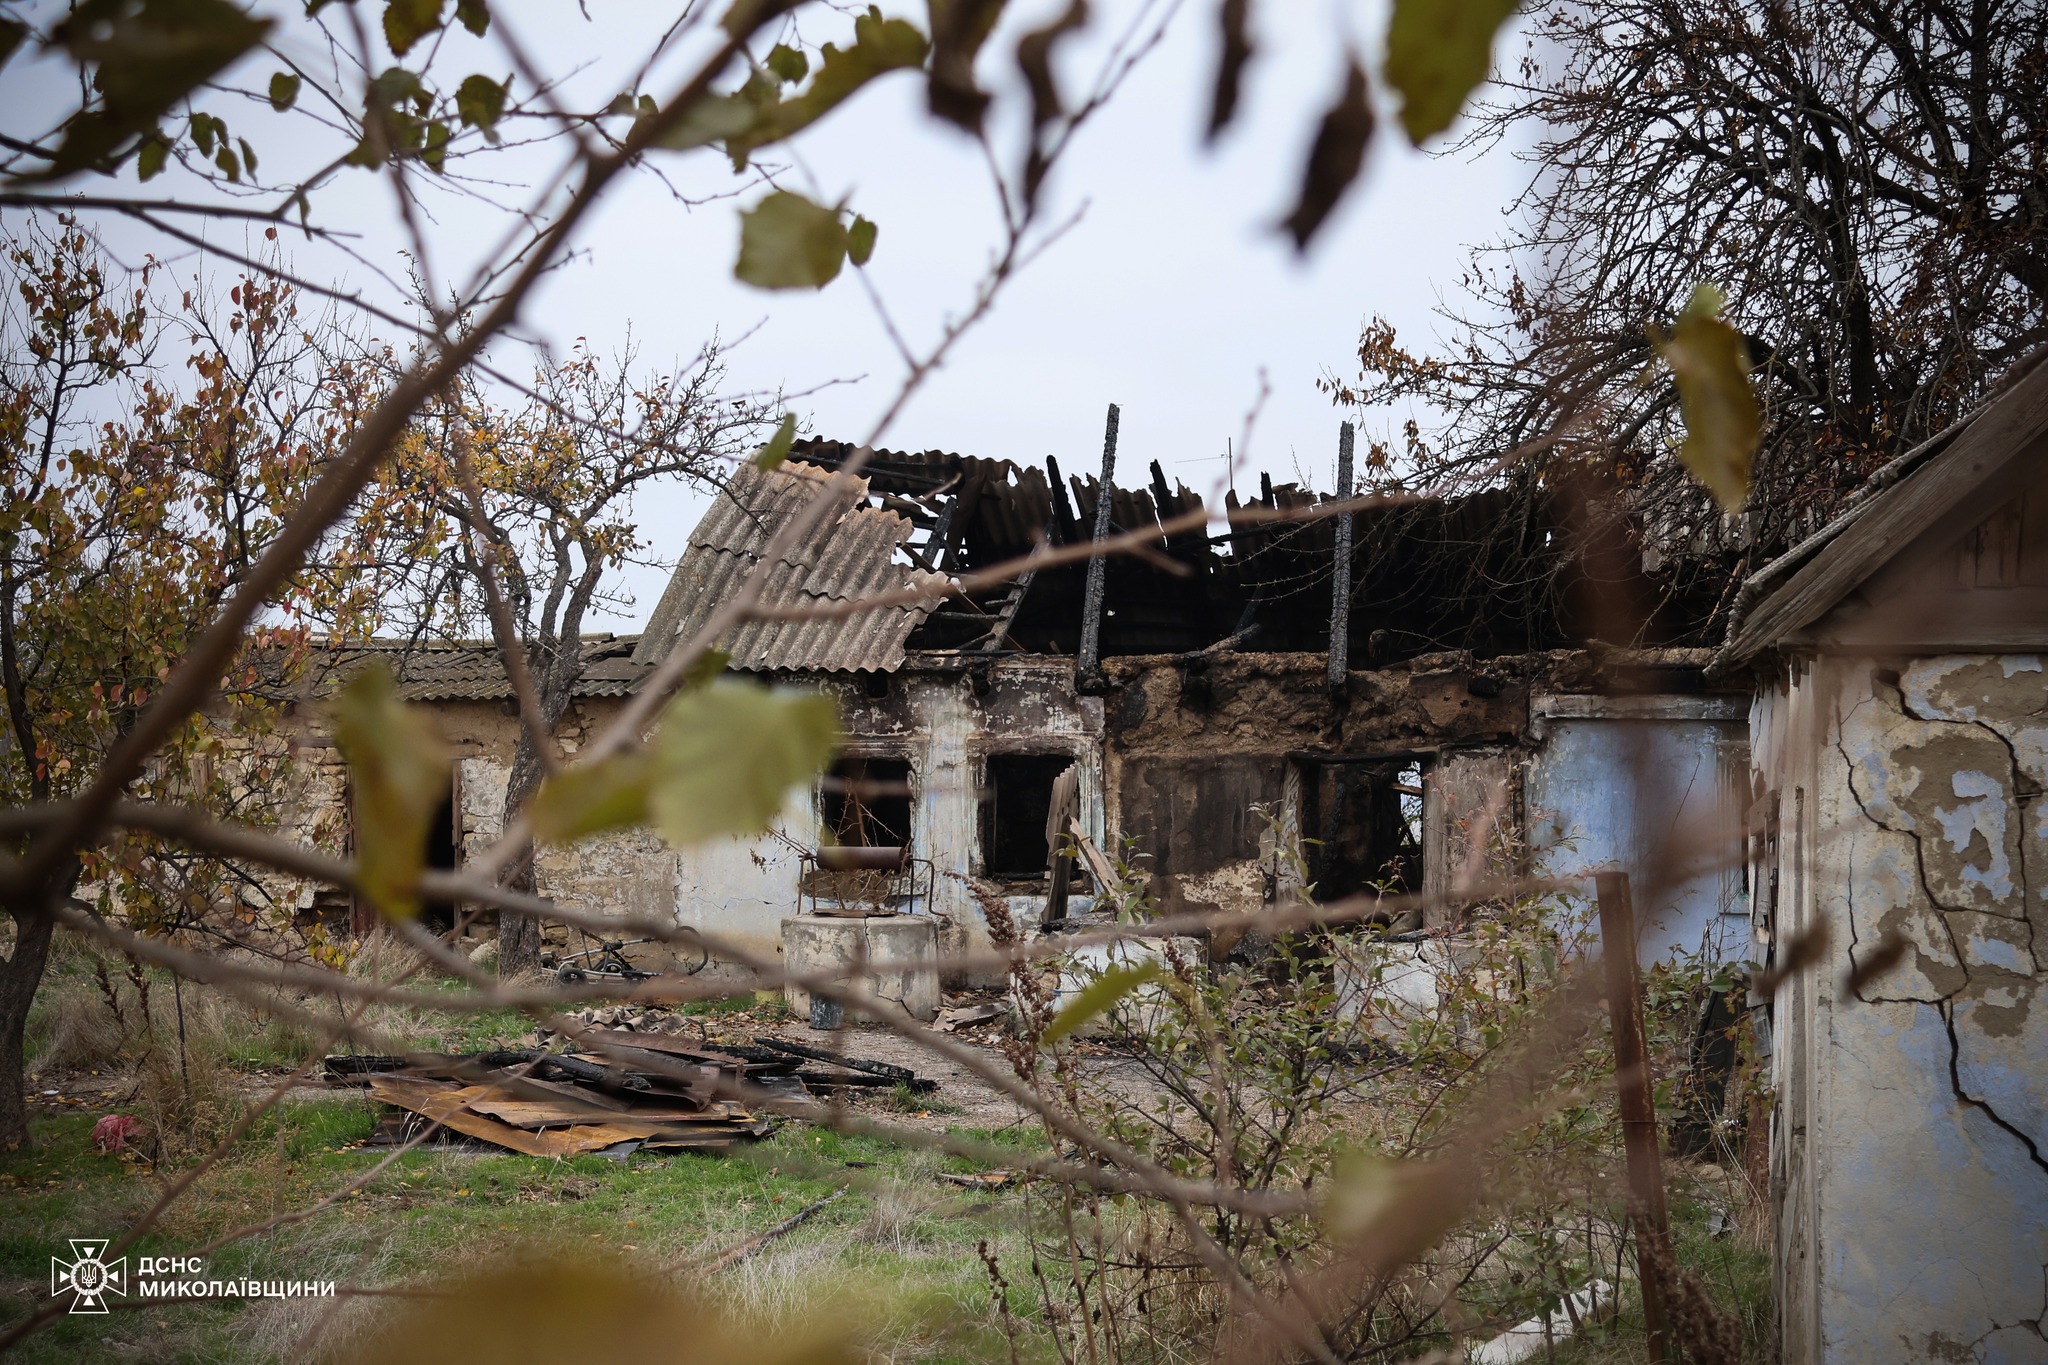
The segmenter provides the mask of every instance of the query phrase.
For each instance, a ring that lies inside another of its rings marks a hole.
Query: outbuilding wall
[[[1948,655],[1892,661],[1833,655],[1796,663],[1753,707],[1758,954],[1782,956],[1794,941],[1826,935],[1816,964],[1788,979],[1769,1006],[1773,1084],[1772,1180],[1784,1359],[1789,1362],[2048,1361],[2048,1064],[2048,676],[2038,655]],[[1897,964],[1859,985],[1851,976],[1896,953]]]

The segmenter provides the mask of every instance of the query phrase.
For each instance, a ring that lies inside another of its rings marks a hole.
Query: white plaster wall
[[[1635,901],[1639,958],[1645,966],[1680,953],[1706,953],[1718,961],[1748,956],[1748,913],[1739,840],[1743,794],[1737,787],[1746,764],[1746,728],[1740,721],[1577,719],[1551,722],[1530,761],[1524,798],[1536,873],[1583,886],[1583,892],[1569,898],[1582,907],[1591,894],[1590,874],[1610,868],[1629,872]],[[1659,891],[1651,872],[1674,867],[1677,879]]]
[[[939,916],[942,954],[986,945],[988,929],[976,893],[994,889],[980,879],[979,791],[984,759],[1003,752],[1067,753],[1079,760],[1082,821],[1098,841],[1103,833],[1100,701],[1079,698],[1071,691],[1071,665],[1023,659],[996,666],[983,696],[960,674],[898,674],[886,699],[864,699],[847,684],[839,692],[849,752],[908,759],[914,793],[911,836],[913,855],[935,865],[933,893],[915,912]],[[732,839],[677,852],[673,872],[674,913],[679,922],[742,943],[751,951],[772,957],[779,951],[781,921],[797,913],[802,850],[817,848],[820,833],[816,790],[794,794],[773,835],[759,839]],[[1014,897],[1011,913],[1034,920],[1043,902]]]
[[[1813,923],[1827,926],[1831,943],[1820,964],[1782,988],[1773,1008],[1774,1166],[1784,1351],[1787,1362],[2048,1361],[2048,1065],[2048,857],[2041,793],[2048,788],[2048,678],[2038,657],[2013,655],[1928,657],[1888,672],[1869,659],[1822,659],[1792,684],[1768,691],[1753,711],[1758,781],[1779,800],[1779,945]],[[1900,965],[1850,994],[1846,977],[1889,934],[1905,946]]]
[[[715,939],[727,940],[764,959],[773,960],[780,951],[780,922],[796,914],[800,873],[797,847],[815,847],[817,836],[815,795],[799,790],[776,824],[779,837],[721,839],[675,852],[674,859],[673,901],[676,920]]]

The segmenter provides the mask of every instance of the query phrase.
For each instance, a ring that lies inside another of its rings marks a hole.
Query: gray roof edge
[[[1804,627],[1854,587],[1853,583],[1801,620],[1770,621],[1768,609],[1772,602],[1833,560],[1850,558],[1839,548],[1852,540],[1848,533],[1881,516],[1928,478],[1940,478],[1950,456],[1975,446],[1976,429],[2009,406],[2019,416],[2030,401],[2048,404],[2048,347],[2042,347],[2011,368],[1986,398],[1955,422],[1874,472],[1854,504],[1836,519],[1744,580],[1731,610],[1728,632],[1709,669],[1710,674],[1744,664],[1789,632]],[[2009,447],[1995,453],[1975,478],[1956,478],[1943,509],[1956,506],[1991,481],[2024,452],[2039,430],[2024,427]],[[1855,579],[1859,583],[1891,556],[1878,557]],[[1772,588],[1772,580],[1783,577],[1785,581]]]

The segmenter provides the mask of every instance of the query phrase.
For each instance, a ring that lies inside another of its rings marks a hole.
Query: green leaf
[[[446,156],[446,150],[450,137],[449,127],[444,120],[434,120],[427,125],[424,142],[421,153],[421,160],[432,170],[438,173],[443,172]]]
[[[280,71],[270,77],[268,93],[270,102],[275,110],[282,111],[289,109],[294,105],[301,87],[301,78],[293,73]]]
[[[509,82],[499,83],[479,74],[473,74],[464,78],[456,92],[457,109],[463,123],[483,129],[490,129],[501,118],[507,98]]]
[[[1750,368],[1747,342],[1722,316],[1724,296],[1711,284],[1700,284],[1667,335],[1652,334],[1658,353],[1675,377],[1686,433],[1680,457],[1693,476],[1711,492],[1726,513],[1740,512],[1748,496],[1753,458],[1761,439],[1762,414],[1748,379]]]
[[[705,651],[685,672],[680,691],[694,690],[708,685],[717,679],[731,662],[731,655],[725,651],[714,648]]]
[[[83,67],[92,67],[91,79],[100,96],[99,108],[76,113],[66,124],[65,136],[47,168],[33,178],[55,178],[101,163],[124,147],[130,138],[151,133],[170,108],[262,41],[271,22],[252,18],[228,0],[142,0],[139,5],[100,3],[78,5],[53,31],[53,38]]]
[[[215,158],[216,167],[234,183],[240,182],[241,168],[234,152],[223,144]]]
[[[877,225],[861,216],[856,216],[848,232],[848,258],[855,267],[864,267],[872,257],[878,233]]]
[[[741,215],[741,248],[733,273],[742,281],[764,289],[821,288],[839,273],[846,253],[848,232],[837,210],[823,207],[794,192],[777,191]]]
[[[763,25],[785,11],[795,7],[796,0],[735,0],[721,20],[721,26],[731,38],[745,39]]]
[[[137,155],[137,168],[139,181],[146,182],[153,178],[163,170],[167,161],[169,143],[160,136],[152,136],[141,142]]]
[[[484,36],[489,28],[490,16],[486,0],[456,0],[456,17],[463,27],[476,36]]]
[[[424,711],[401,704],[391,672],[379,663],[356,675],[342,690],[333,708],[334,738],[349,766],[359,886],[367,898],[387,918],[412,919],[419,911],[419,879],[425,860],[427,834],[433,817],[450,793],[450,761],[447,748]]]
[[[189,121],[189,132],[195,145],[202,156],[212,157],[217,139],[226,137],[225,128],[219,119],[207,114],[194,114]]]
[[[393,109],[408,101],[423,112],[431,103],[433,98],[418,74],[400,67],[393,67],[385,70],[370,84],[369,92],[372,102],[381,108]]]
[[[1053,1017],[1041,1038],[1041,1045],[1049,1046],[1077,1031],[1113,1007],[1132,992],[1167,975],[1166,969],[1156,961],[1139,966],[1113,966],[1103,971]]]
[[[836,706],[828,696],[771,690],[751,684],[717,679],[730,657],[712,650],[692,668],[682,692],[669,704],[657,734],[643,749],[564,767],[545,780],[528,809],[538,840],[562,842],[604,832],[653,824],[673,843],[690,845],[716,836],[763,833],[784,806],[791,790],[814,779],[840,741]]]
[[[537,840],[548,843],[562,843],[597,833],[646,825],[652,820],[648,797],[656,770],[651,752],[641,750],[593,762],[578,762],[559,769],[542,783],[528,809]]]
[[[1394,0],[1388,30],[1384,77],[1404,97],[1400,118],[1412,142],[1418,146],[1427,138],[1451,126],[1473,90],[1490,76],[1495,35],[1517,8],[1516,0]]]
[[[761,105],[747,90],[727,95],[707,97],[689,108],[677,122],[658,139],[655,145],[671,150],[685,150],[740,137],[754,127],[761,117]],[[650,117],[656,110],[644,107],[639,113],[640,118]]]
[[[382,21],[385,36],[394,55],[402,56],[423,37],[439,30],[443,22],[442,13],[445,0],[387,0]]]
[[[258,164],[257,158],[251,146],[245,138],[238,138],[237,142],[243,163],[252,178],[256,175]]]
[[[654,823],[672,843],[688,845],[719,836],[764,833],[786,802],[793,787],[813,781],[841,741],[836,703],[827,695],[768,689],[749,683],[721,680],[682,694],[671,703],[652,744],[657,764],[649,802]]]
[[[814,123],[873,79],[894,70],[921,67],[929,47],[923,34],[908,21],[883,17],[873,8],[855,20],[855,45],[843,51],[828,43],[821,47],[818,70],[807,89],[788,99],[764,106],[747,130],[727,138],[727,150],[737,168],[743,166],[752,150],[787,138]]]
[[[784,83],[793,84],[802,80],[809,70],[809,58],[800,50],[778,42],[770,51],[765,61],[766,68]]]
[[[752,463],[764,472],[775,469],[787,459],[795,436],[796,418],[792,412],[784,415],[775,433],[767,443],[756,451],[752,457]]]

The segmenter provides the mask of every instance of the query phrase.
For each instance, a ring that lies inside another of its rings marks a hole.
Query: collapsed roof
[[[1335,519],[1275,520],[1334,498],[1262,475],[1256,497],[1226,496],[1225,512],[1265,511],[1216,531],[1221,516],[1166,532],[1164,524],[1200,511],[1202,499],[1153,463],[1148,489],[1113,488],[1110,532],[1158,531],[1142,554],[1108,558],[1100,649],[1104,656],[1190,653],[1225,644],[1266,652],[1327,652],[1336,548]],[[1558,647],[1588,638],[1574,622],[1561,518],[1527,512],[1528,500],[1498,487],[1456,497],[1391,501],[1355,512],[1347,658],[1375,667],[1445,648],[1492,655]],[[1091,538],[1099,496],[1099,479],[1063,476],[1055,457],[1038,467],[937,451],[876,451],[822,530],[777,567],[763,596],[765,606],[793,607],[929,585],[1022,558],[1043,542],[1069,546]],[[738,627],[723,643],[738,668],[760,671],[892,671],[913,654],[927,665],[1020,653],[1074,655],[1079,651],[1087,566],[1078,562],[1045,567],[989,589],[822,620],[757,622]],[[754,569],[776,529],[856,452],[848,443],[806,439],[772,476],[741,466],[698,528],[633,658],[647,663],[696,633]]]

